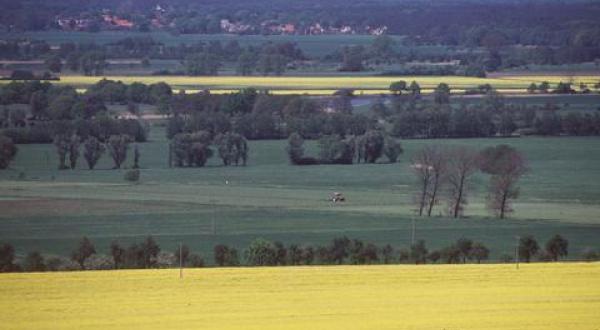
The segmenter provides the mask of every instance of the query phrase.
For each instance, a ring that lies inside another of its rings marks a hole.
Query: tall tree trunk
[[[460,183],[459,186],[457,199],[455,200],[454,211],[454,218],[457,218],[460,207],[462,200],[463,191],[464,181],[465,176],[463,175],[461,175]]]
[[[432,210],[436,200],[438,187],[439,185],[439,178],[436,176],[434,183],[433,190],[429,203],[428,211],[427,213],[428,217],[430,217],[432,212]]]
[[[504,219],[506,204],[507,198],[507,191],[505,190],[502,195],[501,203],[500,208],[500,219]]]

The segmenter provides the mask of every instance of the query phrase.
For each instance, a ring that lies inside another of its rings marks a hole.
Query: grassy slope
[[[412,189],[412,177],[407,161],[416,149],[427,143],[463,144],[479,147],[501,143],[513,144],[530,158],[532,172],[523,179],[522,193],[513,219],[501,221],[488,218],[484,206],[486,177],[475,178],[473,197],[467,211],[471,218],[458,221],[441,218],[418,220],[417,237],[427,239],[430,246],[438,248],[464,235],[483,241],[491,247],[495,257],[512,251],[515,235],[533,233],[543,240],[558,232],[571,239],[571,252],[576,256],[585,246],[596,246],[600,228],[598,217],[600,213],[600,157],[595,151],[600,149],[600,138],[556,138],[478,139],[434,141],[411,140],[403,142],[406,153],[399,164],[303,167],[289,166],[284,151],[285,141],[251,142],[250,166],[223,168],[214,158],[206,169],[167,169],[166,164],[166,142],[162,140],[162,132],[157,129],[153,134],[155,141],[141,145],[143,171],[141,185],[129,185],[122,182],[123,171],[113,171],[106,155],[96,171],[79,170],[57,172],[54,148],[49,145],[22,145],[12,170],[0,172],[0,201],[0,240],[13,242],[21,253],[35,248],[52,253],[67,254],[81,235],[89,235],[104,252],[110,241],[117,238],[127,242],[150,234],[155,236],[166,250],[172,250],[181,240],[210,259],[210,251],[215,243],[226,242],[241,248],[258,236],[290,243],[323,243],[336,236],[345,234],[382,244],[390,243],[398,247],[409,245]],[[342,191],[349,199],[345,205],[331,206],[325,199],[332,191]],[[16,181],[20,169],[26,172],[28,181]],[[213,234],[213,219],[216,224],[216,234]],[[442,204],[435,213],[443,213]]]
[[[600,319],[600,264],[565,263],[521,265],[518,271],[514,265],[372,266],[253,268],[185,270],[183,279],[179,279],[177,270],[157,270],[11,274],[0,274],[0,319],[12,329],[106,329],[154,328],[259,329],[527,329],[597,329]]]

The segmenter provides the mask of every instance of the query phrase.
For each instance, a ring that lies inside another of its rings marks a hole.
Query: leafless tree
[[[517,184],[521,176],[526,173],[528,169],[526,161],[522,154],[512,147],[504,145],[497,146],[485,149],[482,154],[483,159],[482,164],[482,170],[487,173],[491,174],[487,204],[489,210],[495,213],[498,217],[502,219],[509,213],[513,211],[511,207],[511,200],[516,199],[519,195],[519,188]]]
[[[447,162],[448,157],[444,150],[438,146],[426,146],[415,154],[411,162],[411,166],[417,178],[417,182],[419,189],[416,197],[416,201],[419,216],[426,212],[427,216],[431,216],[433,208],[438,202],[441,188],[444,183],[446,178]]]
[[[480,156],[478,152],[466,147],[457,147],[449,150],[449,162],[447,179],[448,187],[448,202],[449,212],[455,219],[463,214],[464,207],[467,203],[467,194],[470,186],[469,183],[472,176],[479,170]]]

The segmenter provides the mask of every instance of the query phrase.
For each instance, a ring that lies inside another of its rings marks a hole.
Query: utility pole
[[[414,216],[412,216],[411,219],[412,224],[411,239],[411,245],[412,247],[415,243],[415,231],[416,229]]]
[[[216,237],[217,231],[215,215],[215,201],[213,200],[211,201],[212,209],[212,213],[211,211],[212,219],[212,235]]]
[[[520,260],[519,259],[519,243],[520,237],[518,236],[516,236],[515,257],[516,263],[516,269],[519,269],[519,264]]]
[[[181,280],[183,277],[183,268],[182,251],[182,244],[181,241],[179,247],[180,270],[180,274],[179,275]]]

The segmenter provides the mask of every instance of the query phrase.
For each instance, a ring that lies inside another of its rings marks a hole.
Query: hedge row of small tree
[[[126,160],[130,144],[134,141],[129,135],[111,135],[105,144],[93,136],[89,136],[83,143],[83,155],[87,163],[89,169],[93,170],[97,163],[105,152],[108,151],[114,163],[114,168],[119,169]],[[69,135],[63,134],[55,136],[54,141],[59,162],[58,168],[61,170],[68,169],[75,169],[79,158],[82,141],[78,135]],[[139,168],[140,153],[136,144],[134,151],[134,163],[133,168]],[[66,162],[68,157],[69,163]]]
[[[214,265],[221,267],[248,266],[324,265],[333,264],[408,264],[443,263],[454,264],[475,262],[480,263],[489,259],[491,250],[482,243],[466,238],[461,238],[449,245],[440,249],[429,249],[424,240],[417,240],[408,248],[396,249],[389,244],[382,246],[343,236],[335,238],[328,244],[319,246],[291,244],[287,246],[281,242],[256,239],[240,254],[236,248],[218,243],[213,249]],[[18,264],[14,247],[9,244],[0,244],[0,272],[81,270],[90,269],[131,269],[189,267],[205,267],[205,261],[200,255],[192,253],[188,246],[183,244],[172,252],[163,251],[152,236],[124,247],[117,240],[111,243],[106,254],[99,254],[93,242],[84,236],[71,253],[70,258],[60,257],[52,257],[46,258],[38,251],[29,252],[22,261]],[[569,241],[559,235],[553,235],[542,248],[533,235],[526,235],[519,239],[516,255],[504,254],[499,259],[504,262],[513,262],[517,257],[521,262],[542,261],[557,261],[568,256]],[[585,249],[580,256],[587,261],[600,261],[600,252],[592,249]]]
[[[351,164],[355,161],[358,163],[376,163],[384,154],[391,163],[396,162],[399,156],[403,151],[400,143],[393,138],[388,136],[381,130],[369,130],[362,135],[356,136],[348,136],[344,138],[338,134],[322,136],[318,141],[319,147],[319,158],[309,157],[305,156],[304,140],[300,134],[296,133],[291,134],[288,140],[288,146],[286,150],[290,161],[294,165],[336,164]]]
[[[178,167],[202,167],[206,164],[207,160],[213,156],[214,152],[211,146],[215,146],[224,166],[236,165],[246,165],[249,157],[249,149],[247,141],[242,135],[230,132],[217,135],[213,137],[208,131],[199,131],[192,133],[178,133],[172,139],[170,145],[169,160],[169,164],[174,164]]]

